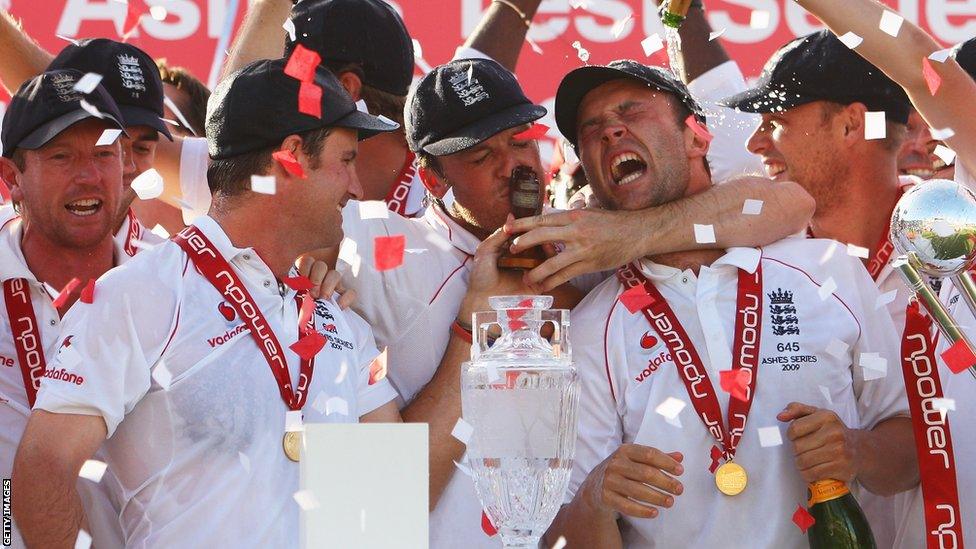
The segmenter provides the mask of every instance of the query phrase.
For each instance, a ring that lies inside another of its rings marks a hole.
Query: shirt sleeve
[[[580,377],[580,397],[576,451],[568,489],[564,503],[571,502],[579,488],[591,471],[619,448],[623,441],[623,429],[616,402],[622,396],[616,394],[609,377],[611,370],[608,365],[606,352],[610,351],[607,347],[604,325],[617,296],[604,285],[597,289],[574,310],[573,330],[571,338],[575,363]]]
[[[381,355],[376,346],[369,325],[362,318],[352,311],[344,311],[346,319],[356,338],[357,360],[357,397],[358,417],[362,417],[396,398],[397,393],[385,375],[385,353]]]
[[[740,69],[734,61],[729,61],[704,73],[688,85],[689,90],[702,106],[706,113],[708,127],[713,136],[707,156],[713,181],[722,182],[734,177],[746,174],[760,174],[764,171],[759,157],[749,152],[746,147],[747,141],[759,124],[761,117],[756,114],[743,112],[719,105],[719,101],[747,89],[747,85]]]
[[[93,304],[79,302],[73,305],[63,320],[62,335],[58,352],[51,362],[37,395],[35,408],[57,413],[100,416],[104,419],[109,438],[123,419],[147,393],[151,384],[151,369],[158,361],[176,325],[178,297],[173,289],[160,282],[170,273],[153,274],[151,269],[133,267],[137,260],[111,271],[96,282]],[[173,273],[169,280],[179,280],[179,273]]]
[[[189,225],[198,217],[207,213],[210,207],[212,198],[207,178],[209,160],[206,138],[185,138],[182,143],[180,162],[180,186],[184,205],[182,211],[184,223]]]

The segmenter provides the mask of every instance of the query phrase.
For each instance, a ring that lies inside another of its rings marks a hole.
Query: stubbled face
[[[50,241],[63,247],[86,248],[99,244],[112,233],[122,191],[122,151],[120,142],[102,146],[94,145],[108,125],[98,120],[86,120],[71,126],[40,149],[24,152],[25,170],[16,175],[17,184],[12,191],[13,200],[21,203],[24,218],[30,230],[39,231]]]
[[[116,219],[117,223],[121,223],[133,201],[138,197],[131,187],[132,181],[139,175],[154,166],[156,150],[159,137],[157,130],[144,125],[126,127],[127,138],[124,134],[119,140],[122,148],[123,170],[123,193],[119,205],[119,209]]]
[[[526,124],[502,131],[472,148],[450,155],[438,157],[443,177],[453,190],[455,202],[453,212],[485,237],[502,226],[511,210],[509,184],[513,170],[518,166],[523,165],[532,168],[542,181],[545,173],[542,166],[538,144],[535,140],[514,139],[514,136],[528,129],[530,125]]]
[[[356,160],[358,152],[357,131],[346,128],[334,128],[325,140],[318,158],[317,167],[309,166],[306,170],[307,179],[297,181],[297,187],[290,193],[292,205],[287,211],[294,212],[302,212],[306,219],[302,226],[308,226],[309,234],[315,235],[317,248],[325,248],[338,245],[343,238],[342,221],[342,209],[350,199],[362,199],[363,191],[356,173]]]
[[[842,131],[838,129],[825,109],[823,102],[812,102],[780,112],[763,114],[761,124],[749,139],[747,146],[749,151],[760,156],[769,177],[778,181],[796,181],[816,199],[818,208],[827,207],[840,195],[835,182],[845,177],[848,170],[843,153]]]
[[[669,202],[688,194],[690,172],[684,125],[678,122],[678,99],[631,80],[622,79],[608,82],[591,91],[585,96],[578,109],[577,138],[578,152],[588,181],[599,203],[609,209],[636,210]]]
[[[936,140],[932,139],[928,126],[919,114],[913,109],[909,115],[906,138],[899,152],[898,167],[900,175],[910,175],[930,180],[939,170],[946,168],[945,163],[937,156],[933,152],[938,144]]]

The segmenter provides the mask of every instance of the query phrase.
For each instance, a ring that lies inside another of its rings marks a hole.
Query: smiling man
[[[805,500],[807,482],[859,483],[874,492],[893,493],[910,488],[917,480],[907,407],[899,378],[870,372],[859,364],[860,353],[876,353],[890,364],[897,360],[897,338],[889,316],[875,307],[878,292],[857,260],[842,252],[827,254],[837,244],[827,240],[787,239],[763,247],[699,251],[643,257],[594,289],[574,310],[573,349],[582,380],[579,436],[568,498],[550,530],[551,540],[563,534],[570,545],[582,547],[709,547],[748,544],[759,547],[807,547],[807,539],[789,519],[798,502]],[[709,143],[698,125],[705,122],[686,87],[665,71],[628,60],[577,69],[563,79],[556,96],[556,119],[561,131],[577,147],[586,175],[602,205],[611,209],[635,211],[701,195],[713,185],[705,159]],[[783,425],[788,443],[763,448],[757,428]],[[749,480],[734,490],[722,480],[737,468]],[[761,509],[765,521],[760,529],[749,516]],[[677,400],[677,410],[660,406]]]

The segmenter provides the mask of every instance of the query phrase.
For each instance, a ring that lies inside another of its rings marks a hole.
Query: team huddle
[[[976,191],[976,38],[931,61],[941,46],[907,20],[895,36],[878,28],[886,9],[872,0],[799,2],[829,28],[783,44],[751,87],[711,31],[700,2],[689,8],[673,70],[624,59],[561,74],[552,114],[560,136],[549,187],[565,193],[541,214],[515,218],[510,193],[513,172],[546,175],[539,142],[547,109],[527,98],[513,72],[539,0],[494,0],[453,60],[415,78],[414,45],[397,11],[379,0],[265,0],[251,5],[213,92],[190,75],[124,42],[103,38],[75,41],[53,56],[39,47],[6,12],[0,21],[0,79],[13,95],[2,121],[0,176],[9,196],[0,217],[0,473],[11,482],[14,547],[169,547],[190,546],[297,547],[301,508],[297,503],[303,423],[422,422],[429,426],[430,546],[440,548],[500,546],[464,466],[466,445],[452,434],[461,417],[460,370],[472,351],[472,313],[488,310],[490,296],[546,294],[571,314],[573,360],[581,381],[578,433],[569,491],[543,542],[572,547],[807,547],[802,516],[810,485],[829,482],[857,496],[878,547],[959,547],[976,532],[976,475],[965,466],[976,454],[964,417],[976,412],[976,382],[942,356],[950,346],[897,272],[888,223],[902,193],[931,179],[951,179]],[[938,294],[966,334],[976,340],[976,321],[955,284],[944,280]],[[536,248],[547,252],[532,269],[499,268],[499,257]]]

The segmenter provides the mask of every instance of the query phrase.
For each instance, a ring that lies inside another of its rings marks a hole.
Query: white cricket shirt
[[[52,363],[62,329],[62,321],[53,303],[59,289],[48,290],[30,271],[21,250],[23,223],[10,204],[0,207],[0,282],[17,278],[27,279],[30,290],[32,306],[41,340],[41,347],[48,366]],[[14,458],[30,413],[30,409],[3,292],[0,292],[0,477],[7,479],[11,478]],[[123,547],[117,516],[117,504],[110,501],[107,487],[116,482],[112,471],[108,469],[98,485],[86,479],[79,479],[77,486],[89,520],[90,533],[98,547]],[[123,240],[115,239],[115,262],[125,262],[131,258],[125,251]],[[13,530],[13,547],[25,547],[15,524]],[[78,302],[71,309],[77,308],[82,303]],[[93,459],[101,459],[97,454]]]
[[[621,522],[625,547],[643,548],[751,546],[807,548],[807,539],[790,519],[798,504],[806,505],[806,486],[798,473],[786,431],[788,426],[775,418],[792,400],[835,411],[848,427],[869,428],[889,417],[908,414],[899,368],[897,335],[887,312],[873,308],[878,291],[858,259],[842,254],[825,255],[833,241],[810,239],[785,239],[761,249],[735,248],[709,266],[701,267],[699,275],[642,260],[641,269],[667,299],[700,354],[726,417],[729,395],[719,388],[720,371],[731,369],[733,330],[738,267],[753,271],[761,260],[763,271],[763,318],[756,393],[735,460],[749,472],[748,488],[733,498],[719,493],[710,472],[709,450],[715,442],[697,415],[664,342],[639,311],[632,315],[618,300],[623,288],[614,276],[595,289],[573,311],[572,339],[574,359],[582,378],[577,449],[567,502],[589,472],[623,443],[635,443],[684,453],[683,494],[655,520],[624,517]],[[778,427],[785,444],[762,448],[758,428]],[[672,421],[654,411],[671,397],[686,405]],[[889,372],[867,371],[860,366],[861,353],[878,353],[872,363],[886,362]]]
[[[239,318],[175,243],[168,242],[143,253],[98,281],[94,304],[74,306],[65,319],[64,336],[52,368],[63,368],[84,379],[80,384],[45,378],[35,406],[52,412],[97,415],[105,420],[109,438],[103,446],[107,465],[120,479],[121,522],[126,546],[169,547],[298,547],[299,506],[292,497],[299,487],[299,466],[286,458],[282,448],[287,409],[267,362]],[[366,322],[329,301],[317,300],[314,313],[315,328],[330,340],[317,356],[303,415],[305,422],[351,423],[394,398],[393,388],[383,379],[369,386],[369,364],[378,355]],[[204,215],[194,223],[235,270],[284,347],[292,381],[298,380],[299,357],[287,347],[299,340],[296,292],[280,284],[253,249],[235,247],[216,221]],[[332,398],[346,401],[348,416],[326,405]]]

